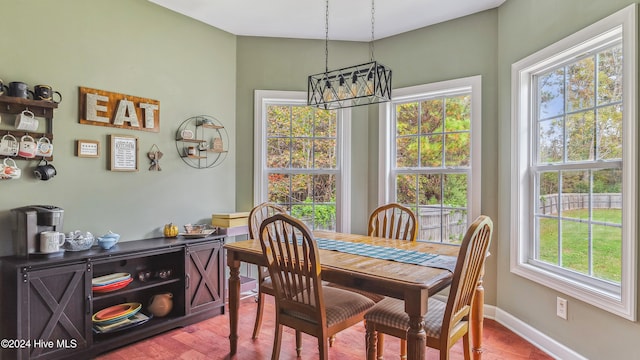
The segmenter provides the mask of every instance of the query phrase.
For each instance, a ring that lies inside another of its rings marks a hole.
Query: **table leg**
[[[483,276],[484,269],[483,269],[476,288],[470,316],[471,344],[472,360],[481,360],[483,351],[482,346],[483,329],[484,307],[484,299]]]
[[[419,294],[409,294],[405,295],[405,310],[409,316],[409,322],[410,326],[407,332],[407,360],[422,360],[426,358],[426,333],[424,329],[424,315],[427,311],[427,301],[428,295],[426,291]]]
[[[232,356],[237,353],[238,333],[239,303],[240,297],[240,261],[234,260],[232,254],[227,254],[228,264],[230,271],[230,275],[228,283],[229,299],[229,310],[230,332],[229,338],[230,340],[230,355]]]

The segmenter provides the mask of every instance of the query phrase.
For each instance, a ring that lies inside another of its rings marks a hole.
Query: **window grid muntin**
[[[390,170],[393,186],[396,192],[395,196],[397,200],[397,179],[399,175],[415,175],[416,201],[412,204],[404,204],[415,212],[418,218],[419,234],[421,224],[419,209],[439,209],[440,220],[447,210],[460,211],[464,213],[463,218],[466,224],[467,215],[471,210],[471,193],[470,189],[472,156],[472,113],[472,93],[470,88],[456,91],[449,91],[443,94],[428,96],[415,96],[404,101],[393,102],[392,121],[393,127],[392,131],[393,139],[391,148],[392,154],[392,165]],[[459,97],[468,95],[469,109],[469,130],[447,131],[446,99]],[[444,177],[448,174],[467,174],[467,191],[466,208],[458,207],[444,204]],[[446,134],[469,133],[468,151],[469,157],[466,166],[447,166],[446,159]],[[440,175],[440,201],[437,207],[433,205],[421,205],[418,182],[420,175]],[[442,114],[442,123],[438,132],[422,132],[422,103],[441,98]],[[440,166],[422,166],[422,144],[420,137],[438,135],[442,136],[442,146]],[[417,134],[398,135],[397,126],[398,112],[401,104],[417,103]],[[416,138],[418,146],[417,151],[417,165],[412,167],[397,167],[397,146],[398,140],[404,138]],[[445,233],[445,224],[440,221],[440,234]],[[441,238],[440,243],[446,240]],[[419,235],[418,241],[422,240]]]
[[[535,149],[531,152],[532,156],[531,174],[533,179],[534,189],[532,201],[534,218],[533,225],[534,241],[530,243],[530,255],[527,262],[549,269],[554,272],[561,272],[570,278],[578,279],[597,288],[605,289],[610,292],[619,295],[621,290],[619,284],[606,279],[594,277],[593,264],[593,225],[601,225],[622,228],[622,224],[603,223],[593,220],[593,173],[598,170],[615,169],[622,169],[622,159],[604,160],[599,160],[598,125],[598,111],[603,108],[622,104],[622,100],[599,103],[599,80],[598,75],[600,54],[622,46],[622,39],[613,39],[584,54],[538,72],[531,74],[533,91],[533,102],[536,106],[531,106],[532,116],[531,135]],[[589,217],[587,221],[568,218],[562,216],[562,175],[564,171],[589,171],[588,213]],[[583,274],[563,266],[563,226],[563,221],[574,221],[588,224],[588,274]],[[593,111],[594,130],[593,159],[572,161],[568,159],[568,143],[567,118],[574,114],[578,114]],[[572,64],[576,64],[589,57],[594,57],[593,82],[593,105],[569,111],[568,78],[568,69]],[[547,117],[539,117],[540,107],[540,97],[539,78],[554,72],[559,69],[563,69],[563,111]],[[541,148],[540,141],[540,122],[562,118],[562,140],[563,162],[552,162],[540,163]],[[540,175],[544,172],[558,172],[558,211],[555,217],[541,214],[538,210],[540,205],[535,199],[540,199],[541,182]],[[555,265],[540,259],[540,239],[540,221],[543,217],[557,220],[557,255],[558,259]],[[620,76],[624,75],[621,70]]]
[[[294,136],[293,132],[295,115],[294,108],[305,108],[306,106],[294,104],[276,103],[266,104],[268,115],[270,106],[284,107],[288,107],[288,136],[280,135],[270,136],[268,129],[265,132],[265,143],[272,139],[289,140],[289,154],[288,167],[268,167],[265,159],[265,170],[267,186],[267,197],[271,196],[268,189],[270,175],[277,174],[288,175],[288,202],[276,202],[280,205],[286,208],[290,213],[295,206],[311,206],[311,213],[315,214],[319,206],[333,206],[337,214],[337,183],[340,172],[340,150],[338,142],[338,118],[336,110],[327,110],[333,113],[331,116],[333,122],[335,136],[316,136],[316,130],[317,112],[322,110],[314,108],[310,109],[312,114],[311,125],[311,134],[308,136]],[[335,142],[335,167],[329,168],[316,168],[315,145],[315,140],[331,140]],[[334,177],[333,191],[336,196],[336,199],[332,202],[318,202],[313,194],[313,189],[315,189],[315,183],[317,175],[329,175]],[[307,140],[311,142],[311,158],[308,162],[313,165],[310,167],[293,167],[293,161],[294,139]],[[309,175],[311,178],[311,203],[297,201],[293,195],[293,181],[295,175]],[[316,230],[316,221],[312,218],[310,222],[308,219],[302,219],[311,230]],[[337,219],[333,218],[332,231],[335,231]],[[268,151],[264,156],[269,156]]]

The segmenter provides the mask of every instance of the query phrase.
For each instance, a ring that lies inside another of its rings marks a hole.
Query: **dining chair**
[[[338,332],[361,322],[365,312],[375,304],[372,300],[362,295],[342,289],[323,286],[321,279],[321,269],[317,244],[312,234],[305,224],[287,214],[276,214],[262,222],[259,235],[261,247],[266,260],[275,291],[276,317],[276,328],[272,356],[272,360],[279,358],[283,325],[296,330],[296,348],[298,357],[301,352],[301,331],[317,338],[320,359],[328,360],[328,338]]]
[[[389,203],[376,208],[371,214],[369,218],[368,229],[368,234],[371,236],[382,237],[392,239],[407,240],[414,241],[417,237],[417,220],[416,216],[412,210],[404,206],[397,203]]]
[[[254,339],[258,338],[261,329],[262,319],[264,309],[265,295],[275,296],[275,292],[269,273],[268,269],[258,265],[258,284],[257,307],[256,317],[254,327],[252,338]],[[249,214],[248,227],[249,225],[249,235],[251,239],[258,239],[260,226],[264,219],[279,213],[286,213],[286,210],[281,206],[268,202],[264,202],[254,207]]]
[[[429,296],[427,307],[427,313],[424,319],[424,326],[427,338],[427,346],[439,350],[441,360],[449,359],[449,350],[459,339],[463,337],[464,360],[470,360],[469,317],[471,310],[476,288],[483,269],[492,234],[493,226],[492,220],[488,216],[481,215],[470,225],[461,244],[447,300],[443,301]],[[365,314],[367,356],[367,360],[383,359],[376,351],[376,338],[378,334],[385,333],[406,340],[409,323],[409,317],[404,310],[404,301],[392,298],[385,298]],[[401,357],[406,355],[406,341],[402,350]]]

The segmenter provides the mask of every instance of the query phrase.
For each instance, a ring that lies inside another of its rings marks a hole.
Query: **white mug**
[[[40,253],[52,253],[60,251],[60,247],[64,244],[65,240],[65,234],[61,232],[53,231],[45,231],[40,233]]]
[[[17,165],[15,161],[11,158],[5,158],[0,166],[0,178],[5,180],[10,179],[17,179],[21,177],[21,169]]]
[[[24,110],[21,114],[17,115],[16,121],[15,125],[17,129],[21,130],[32,131],[36,131],[39,125],[39,121],[35,117],[34,113],[28,110]]]
[[[42,136],[44,137],[39,138],[36,145],[36,151],[35,156],[39,156],[48,157],[52,156],[53,152],[53,145],[50,140],[46,137]]]
[[[18,155],[25,158],[34,158],[36,155],[36,149],[37,145],[33,137],[27,135],[22,136],[20,141]]]
[[[0,141],[0,155],[11,156],[17,156],[19,148],[19,144],[17,140],[13,135],[9,134],[5,134]]]

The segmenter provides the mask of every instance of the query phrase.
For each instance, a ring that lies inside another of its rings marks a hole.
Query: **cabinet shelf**
[[[93,297],[94,301],[105,299],[112,297],[120,297],[132,293],[139,291],[150,289],[163,286],[169,284],[179,282],[183,279],[175,278],[164,280],[158,280],[146,282],[141,282],[136,279],[130,284],[125,288],[114,291],[105,293],[98,293],[94,292]]]
[[[0,98],[0,113],[11,114],[16,115],[21,113],[25,110],[31,111],[36,117],[41,117],[45,119],[45,128],[44,132],[38,130],[26,132],[22,130],[18,130],[14,127],[5,126],[6,122],[0,125],[0,137],[9,134],[14,135],[19,141],[21,136],[28,135],[33,137],[37,142],[39,138],[46,137],[53,143],[53,128],[52,124],[53,116],[53,110],[57,108],[58,104],[53,102],[38,100],[26,99],[2,95]],[[14,159],[27,160],[40,160],[42,157],[31,158],[27,158],[19,156],[13,156]],[[53,160],[53,155],[44,159],[51,161]],[[2,155],[0,159],[10,157]]]

